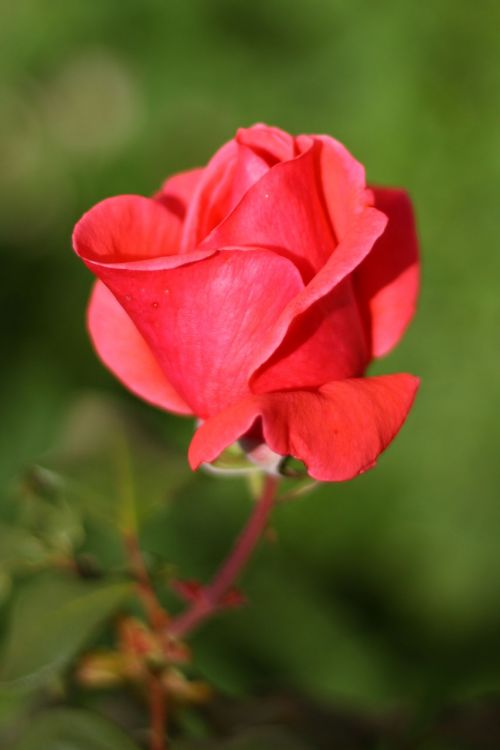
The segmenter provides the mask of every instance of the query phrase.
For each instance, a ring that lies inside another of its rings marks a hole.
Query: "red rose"
[[[325,481],[346,480],[371,467],[402,426],[414,398],[419,379],[407,374],[364,377],[371,359],[385,354],[397,343],[413,314],[418,288],[417,244],[410,200],[402,190],[366,188],[363,168],[340,143],[327,136],[291,136],[279,129],[258,125],[241,131],[217,152],[206,167],[172,176],[154,198],[129,195],[105,199],[83,216],[74,231],[74,249],[98,279],[89,305],[89,331],[100,358],[126,386],[142,398],[169,411],[196,415],[202,422],[191,443],[188,457],[193,468],[215,459],[224,448],[253,429],[277,453],[303,459],[312,477]]]

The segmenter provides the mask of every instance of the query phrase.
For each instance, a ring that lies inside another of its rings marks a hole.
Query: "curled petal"
[[[165,181],[160,190],[155,196],[156,200],[164,205],[183,222],[189,205],[204,172],[204,168],[196,168],[191,170],[185,171],[174,175],[170,177]]]
[[[187,252],[195,247],[231,212],[250,188],[270,169],[265,158],[248,146],[235,139],[228,142],[216,153],[205,168],[194,192],[187,213],[182,235],[182,251]]]
[[[271,449],[284,456],[289,455],[304,461],[311,476],[320,481],[342,481],[350,479],[373,466],[381,452],[388,446],[403,424],[415,397],[419,380],[411,375],[399,374],[371,378],[334,381],[312,391],[293,391],[252,396],[244,399],[203,423],[192,440],[189,452],[190,465],[196,469],[201,463],[213,461],[225,447],[238,439],[252,428],[257,420],[261,420],[264,439]]]
[[[370,339],[373,356],[379,357],[389,352],[397,343],[414,315],[419,286],[419,270],[418,245],[412,207],[409,197],[404,190],[375,188],[373,192],[375,197],[375,205],[388,216],[388,225],[369,255],[355,271],[354,282],[360,307]]]
[[[367,206],[373,204],[373,197],[371,192],[366,189],[364,168],[340,142],[328,136],[315,136],[314,140],[322,144],[319,159],[319,166],[323,195],[338,242],[346,235],[356,218]],[[308,142],[308,136],[301,136],[296,140]]]
[[[350,279],[345,280],[293,319],[281,345],[253,376],[251,383],[252,390],[257,393],[319,386],[328,381],[356,377],[362,375],[369,361],[369,354],[365,334]]]
[[[307,386],[314,386],[333,378],[352,377],[361,373],[366,365],[367,348],[358,314],[357,306],[352,305],[349,275],[369,253],[376,239],[383,232],[387,219],[380,211],[368,207],[362,212],[349,232],[340,243],[328,261],[310,282],[284,309],[275,326],[261,337],[262,369],[255,374],[254,387],[257,392],[303,386],[299,379],[305,375]],[[309,366],[309,375],[304,374]]]
[[[178,255],[181,223],[178,216],[156,200],[133,195],[124,195],[103,200],[85,213],[75,227],[73,234],[73,246],[76,253],[93,273],[100,277],[112,270],[119,271],[151,271],[177,267],[207,257],[214,253],[206,250]]]
[[[189,251],[201,242],[235,208],[246,193],[274,165],[280,161],[290,159],[295,156],[293,137],[277,128],[271,128],[264,125],[256,125],[250,128],[238,130],[236,137],[227,143],[218,150],[201,174],[192,197],[186,217],[182,240],[182,252]]]
[[[103,200],[85,213],[75,227],[73,235],[73,244],[76,251],[83,259],[109,262],[122,262],[156,258],[177,253],[179,248],[181,221],[177,215],[155,200],[136,195],[122,195]]]
[[[238,129],[236,137],[237,142],[250,148],[256,153],[260,154],[271,167],[278,162],[290,160],[296,156],[295,147],[295,140],[292,136],[279,128],[269,126],[262,124],[257,124],[251,127]]]
[[[176,265],[167,263],[168,259],[161,259],[152,267],[153,261],[125,264],[87,263],[113,293],[132,320],[151,350],[170,383],[194,412],[201,418],[214,413],[246,394],[250,376],[261,362],[263,334],[269,337],[284,307],[301,291],[303,284],[299,273],[290,261],[269,251],[257,249],[245,252],[225,250],[194,261],[195,253],[175,256]],[[276,347],[278,343],[271,338],[268,345]]]
[[[261,246],[271,248],[294,260],[307,281],[320,269],[335,250],[335,241],[329,217],[325,207],[317,168],[321,146],[319,142],[311,142],[310,147],[294,159],[280,163],[267,171],[246,193],[233,211],[211,233],[202,244],[203,248],[217,248],[223,246]]]

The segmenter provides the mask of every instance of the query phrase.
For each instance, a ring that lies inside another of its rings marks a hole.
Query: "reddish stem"
[[[166,750],[167,746],[166,727],[166,704],[164,687],[159,677],[155,675],[151,675],[149,683],[150,726],[150,746],[151,750]]]
[[[142,554],[137,536],[133,533],[128,533],[124,535],[124,539],[131,566],[132,572],[136,580],[137,591],[150,624],[155,631],[160,635],[168,620],[168,615],[159,603],[156,595]]]
[[[139,545],[139,541],[135,533],[125,533],[124,539],[133,575],[136,580],[137,592],[142,603],[150,625],[154,632],[162,639],[163,631],[168,620],[168,616],[161,606],[157,598]],[[167,746],[166,726],[167,718],[167,706],[165,690],[159,675],[151,674],[149,678],[148,692],[150,716],[150,750],[166,750]]]
[[[169,626],[168,631],[171,636],[180,637],[185,636],[216,612],[224,595],[231,589],[240,573],[248,561],[266,527],[269,516],[273,506],[279,481],[277,477],[267,476],[262,493],[247,524],[238,538],[229,556],[222,565],[211,583],[203,589],[198,598],[188,610],[172,620]]]

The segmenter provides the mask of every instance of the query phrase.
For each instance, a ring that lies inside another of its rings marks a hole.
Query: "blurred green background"
[[[373,717],[408,711],[424,722],[447,707],[460,705],[465,713],[500,704],[500,350],[498,332],[500,317],[500,55],[498,2],[317,0],[141,0],[19,0],[2,3],[0,33],[0,180],[1,314],[4,332],[1,399],[0,468],[3,494],[0,512],[5,528],[41,532],[19,509],[23,492],[33,498],[32,465],[54,468],[113,503],[111,444],[116,424],[130,424],[140,506],[144,506],[143,545],[156,566],[172,564],[186,576],[208,577],[251,508],[243,481],[190,476],[184,460],[192,423],[154,411],[127,394],[98,362],[87,339],[83,315],[92,279],[70,250],[71,229],[81,213],[103,197],[120,193],[153,193],[168,174],[202,164],[239,127],[262,121],[296,132],[326,132],[340,139],[366,167],[370,182],[406,187],[414,199],[422,248],[423,283],[418,316],[398,350],[376,365],[377,372],[408,371],[422,376],[422,388],[409,421],[376,470],[346,484],[324,486],[305,499],[277,509],[277,543],[264,545],[243,580],[252,605],[207,625],[194,641],[197,670],[225,695],[248,696],[284,690],[329,707]],[[69,522],[56,501],[59,543],[93,555],[103,569],[119,564],[120,551],[105,504],[81,520],[69,496],[64,502]],[[26,573],[4,563],[1,573],[3,631],[8,632],[13,600],[26,584]],[[453,747],[500,747],[473,740],[452,722]],[[449,747],[429,740],[417,747]],[[0,702],[0,718],[11,710]]]

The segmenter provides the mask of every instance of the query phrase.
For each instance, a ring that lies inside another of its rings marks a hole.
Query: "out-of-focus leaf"
[[[22,688],[35,688],[42,684],[63,668],[94,632],[122,603],[130,592],[130,585],[126,583],[105,584],[84,582],[77,579],[45,574],[31,581],[21,592],[14,604],[5,646],[1,660],[0,687],[15,686]]]
[[[120,729],[104,719],[89,712],[69,709],[57,709],[36,718],[14,749],[15,750],[139,750],[138,746],[123,733]]]
[[[45,504],[46,506],[44,514],[42,535],[48,544],[52,549],[62,553],[69,553],[83,541],[84,533],[80,515],[75,506],[65,501],[61,501],[53,505]]]
[[[217,742],[180,742],[174,744],[172,750],[294,750],[313,750],[310,746],[294,736],[290,731],[277,727],[256,727],[245,731],[235,737]]]
[[[4,570],[0,569],[0,604],[7,599],[11,591],[12,585],[12,579],[11,575]]]
[[[42,451],[57,433],[63,408],[65,390],[57,374],[52,368],[50,362],[46,361],[39,365],[30,357],[20,359],[13,367],[14,360],[10,359],[10,367],[2,369],[2,376],[7,376],[3,382],[0,397],[0,412],[2,416],[2,429],[0,433],[0,492],[3,493],[4,489],[17,474]],[[0,514],[3,519],[9,518],[11,514],[8,504],[0,500]]]
[[[68,555],[83,542],[85,536],[82,521],[82,514],[77,504],[68,501],[63,479],[59,475],[35,464],[24,471],[18,479],[14,501],[16,511],[15,518],[18,527],[22,532],[10,528],[4,533],[8,540],[7,549],[14,545],[25,562],[29,562],[33,540],[46,553]],[[31,544],[29,550],[26,543],[19,545],[16,538],[21,533],[28,534]],[[3,557],[0,552],[0,562]]]
[[[22,726],[30,707],[30,700],[31,696],[22,695],[22,694],[9,691],[10,692],[0,693],[0,748],[9,747],[6,739],[17,726]]]
[[[278,545],[273,549],[262,544],[246,574],[242,587],[250,602],[249,606],[207,625],[198,633],[194,651],[198,667],[206,680],[223,691],[233,694],[248,693],[264,678],[267,684],[284,680],[295,689],[322,701],[333,700],[340,694],[352,703],[378,706],[391,704],[394,699],[391,676],[386,673],[385,654],[376,639],[369,637],[345,611],[336,608],[332,591],[328,600]]]
[[[139,519],[150,516],[159,508],[163,507],[168,496],[185,481],[190,474],[185,457],[169,449],[168,445],[156,439],[124,409],[119,407],[112,399],[90,394],[77,400],[68,412],[65,423],[55,447],[46,458],[46,465],[60,476],[70,501],[103,523],[115,525],[121,521],[125,491],[135,495]],[[124,485],[124,462],[126,466],[126,489]]]
[[[0,524],[0,572],[8,571],[20,565],[36,565],[42,562],[46,558],[48,553],[46,548],[40,540],[31,533],[23,528],[12,525],[4,524]]]

